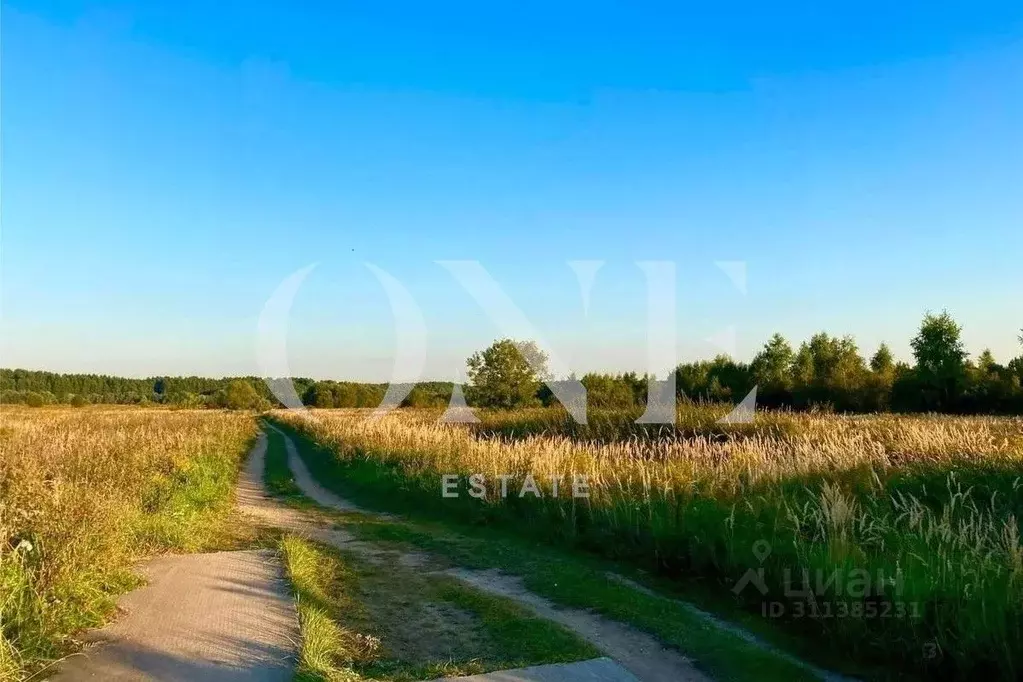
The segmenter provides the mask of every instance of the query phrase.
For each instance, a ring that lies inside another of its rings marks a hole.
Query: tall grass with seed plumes
[[[73,649],[75,634],[100,624],[112,613],[115,595],[137,582],[130,569],[135,559],[166,549],[199,551],[223,531],[240,460],[256,430],[252,417],[228,412],[147,410],[123,408],[26,410],[5,406],[0,417],[0,679],[15,679],[36,670]]]
[[[970,417],[851,417],[803,414],[767,415],[730,433],[716,426],[714,432],[661,433],[654,437],[580,439],[555,434],[512,436],[514,413],[482,419],[503,421],[502,435],[480,427],[434,424],[419,413],[401,413],[374,420],[358,410],[315,411],[312,419],[282,411],[277,419],[323,448],[312,456],[321,475],[331,470],[349,493],[390,507],[508,526],[650,566],[680,578],[699,577],[727,596],[748,571],[761,572],[766,593],[750,584],[734,598],[755,611],[774,600],[786,602],[786,625],[816,637],[851,659],[930,677],[966,679],[981,675],[1010,680],[1023,675],[1023,548],[1019,537],[1023,514],[1023,419]],[[483,500],[467,495],[466,475],[483,474],[488,492]],[[459,474],[459,497],[442,498],[441,474]],[[573,499],[568,483],[576,473],[587,477],[589,498]],[[543,496],[520,492],[527,473],[533,476]],[[712,422],[713,413],[685,416],[692,424]],[[513,475],[502,497],[498,475]],[[803,614],[816,613],[822,617],[792,617],[798,601]],[[554,497],[552,477],[561,477],[559,496]],[[535,426],[518,432],[536,434]],[[522,417],[535,422],[536,412]]]

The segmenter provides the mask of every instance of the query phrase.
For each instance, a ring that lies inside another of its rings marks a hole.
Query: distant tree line
[[[277,403],[262,380],[255,377],[230,378],[182,377],[157,377],[138,379],[92,374],[68,374],[18,369],[0,369],[0,403],[18,403],[37,406],[52,404],[67,404],[78,406],[89,404],[160,404],[183,407],[265,408]]]
[[[1002,366],[987,349],[971,361],[961,341],[961,327],[946,313],[926,315],[916,336],[911,341],[915,363],[896,362],[884,343],[869,359],[862,357],[852,336],[836,337],[819,332],[795,349],[781,334],[775,334],[748,364],[725,356],[681,364],[674,370],[677,395],[681,400],[738,402],[756,385],[759,406],[851,412],[920,411],[1023,414],[1023,354]],[[39,406],[47,404],[159,404],[183,407],[263,409],[280,405],[262,378],[157,377],[140,379],[88,374],[69,374],[0,368],[0,402]],[[536,373],[525,359],[530,356],[536,365],[545,367],[546,359],[534,343],[503,339],[468,359],[470,380],[465,393],[469,405],[504,408],[556,403],[552,390],[540,380],[548,378],[543,371]],[[375,407],[383,402],[388,385],[298,378],[292,384],[304,405],[325,408]],[[581,377],[590,407],[620,409],[644,406],[647,398],[648,376],[635,373],[616,374],[590,373]],[[407,407],[441,407],[448,404],[453,388],[450,382],[422,382],[413,386],[400,405]]]
[[[89,404],[163,405],[187,408],[217,408],[262,409],[281,406],[263,379],[258,377],[157,377],[138,379],[92,374],[66,374],[18,369],[0,369],[0,403],[39,406],[54,404],[81,406]],[[291,382],[304,405],[312,407],[375,407],[383,401],[388,385],[296,378]],[[426,407],[447,405],[453,386],[445,382],[425,382],[412,387],[402,406]]]
[[[757,386],[757,404],[765,407],[856,412],[892,411],[1023,414],[1023,354],[1002,366],[987,349],[971,361],[961,339],[961,328],[947,312],[926,315],[911,344],[915,363],[896,362],[887,344],[882,344],[869,360],[862,356],[853,338],[818,333],[795,349],[780,333],[772,336],[748,364],[722,354],[714,359],[680,364],[674,371],[677,398],[685,401],[738,402]],[[519,343],[504,339],[470,359],[470,404],[508,408],[556,401],[550,387],[539,385],[535,377],[522,379],[527,362],[510,358]],[[588,373],[580,379],[587,392],[587,405],[597,408],[626,409],[646,405],[649,376],[635,373],[616,374]],[[534,354],[536,347],[525,344]],[[1018,339],[1023,345],[1023,329]]]
[[[351,408],[376,407],[384,401],[388,386],[384,384],[372,384],[326,380],[312,382],[301,390],[297,391],[304,405],[312,407],[329,408]],[[403,407],[441,407],[447,405],[452,392],[452,384],[448,382],[424,382],[410,386],[406,384],[395,384],[396,389],[411,389],[408,394],[399,404]],[[296,386],[300,385],[299,380],[295,380]]]
[[[961,340],[961,328],[947,312],[926,315],[916,336],[910,341],[915,363],[896,362],[888,346],[883,343],[868,361],[861,355],[853,338],[818,333],[795,349],[779,333],[773,336],[748,365],[721,355],[713,360],[680,365],[676,371],[676,387],[680,394],[693,399],[739,401],[756,385],[758,405],[802,409],[822,408],[846,412],[896,411],[901,412],[1023,413],[1023,354],[1002,366],[987,349],[971,361]],[[1023,344],[1023,332],[1018,340]]]

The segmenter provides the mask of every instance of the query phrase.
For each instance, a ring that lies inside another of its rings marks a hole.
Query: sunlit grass
[[[924,675],[964,678],[983,674],[1012,680],[1023,672],[1023,571],[1019,524],[1023,516],[1023,420],[1010,418],[905,416],[850,417],[807,414],[769,414],[730,433],[710,432],[660,433],[653,437],[614,437],[607,431],[597,440],[553,434],[538,435],[534,425],[514,433],[515,413],[485,416],[479,427],[438,425],[414,411],[371,421],[357,411],[315,411],[313,420],[282,413],[280,419],[330,449],[353,493],[363,493],[383,506],[506,526],[651,567],[682,579],[700,578],[726,595],[747,570],[762,568],[770,599],[783,597],[785,583],[805,570],[827,576],[861,570],[893,581],[882,595],[876,580],[866,594],[815,594],[807,601],[875,602],[883,611],[900,602],[907,610],[905,617],[790,618],[787,626],[814,636],[847,657]],[[552,496],[551,476],[587,475],[591,496],[584,501]],[[513,474],[506,499],[492,483],[484,501],[467,496],[463,477],[478,472],[495,484],[498,474]],[[456,499],[441,498],[442,473],[462,475],[461,495]],[[531,473],[545,494],[542,498],[517,494],[524,474]],[[764,598],[754,589],[735,598],[757,610]],[[702,407],[712,412],[686,416],[689,424],[711,423],[714,407]],[[526,422],[548,419],[528,411],[520,415]],[[757,542],[770,549],[766,557],[753,555]]]
[[[334,620],[336,614],[353,611],[360,608],[353,598],[352,584],[355,579],[354,574],[337,555],[297,536],[287,535],[281,540],[281,550],[286,570],[295,591],[299,614],[302,637],[297,680],[362,680],[361,676],[351,668],[354,663],[372,661],[380,641],[343,627]]]
[[[125,409],[19,409],[5,406],[0,420],[0,677],[13,680],[71,651],[78,632],[101,624],[113,611],[115,595],[139,583],[130,568],[139,557],[165,550],[198,551],[215,546],[231,532],[227,520],[240,461],[256,431],[252,416],[226,412]]]

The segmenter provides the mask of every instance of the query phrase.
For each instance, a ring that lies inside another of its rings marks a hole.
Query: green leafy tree
[[[775,333],[754,358],[750,365],[750,371],[753,381],[758,387],[758,401],[768,405],[778,405],[791,403],[792,371],[795,354],[790,344],[781,334]]]
[[[797,404],[804,407],[819,407],[828,406],[841,410],[853,410],[861,408],[867,377],[866,365],[852,337],[834,337],[822,332],[813,336],[809,341],[802,344],[793,363],[796,385],[794,389]]]
[[[793,361],[792,368],[794,382],[796,390],[801,393],[805,392],[807,388],[813,385],[815,378],[815,366],[813,354],[808,343],[803,342],[800,346]]]
[[[31,407],[42,407],[45,403],[44,397],[40,393],[34,392],[29,392],[25,394],[25,404]]]
[[[83,396],[79,394],[75,394],[70,401],[70,405],[77,408],[83,407],[88,404],[88,400]]]
[[[998,363],[989,349],[985,349],[978,357],[976,364],[967,363],[968,384],[964,404],[961,408],[965,411],[993,413],[1002,412],[1018,412],[1023,404],[1023,394],[1020,377],[1010,361],[1009,366],[1003,366]]]
[[[175,390],[166,394],[166,402],[169,404],[178,408],[189,409],[199,408],[205,406],[203,396],[189,392]]]
[[[437,407],[442,407],[446,405],[450,399],[450,391],[445,394],[437,390],[437,386],[432,385],[415,385],[401,403],[402,407],[424,408]]]
[[[628,372],[621,375],[622,381],[627,384],[632,392],[634,404],[638,405],[645,406],[647,402],[648,378],[646,374],[641,377],[635,372]]]
[[[480,406],[510,409],[536,403],[541,381],[548,378],[547,357],[532,341],[517,342],[507,338],[496,341],[488,348],[475,353],[467,360],[469,384],[469,397],[473,403]]]
[[[386,386],[371,384],[357,384],[355,392],[355,406],[365,408],[375,408],[382,404],[386,391]]]
[[[334,391],[334,401],[336,406],[342,408],[355,408],[358,402],[358,394],[356,386],[347,382],[338,385]]]
[[[917,335],[910,341],[916,361],[917,377],[924,392],[923,402],[926,409],[952,410],[961,396],[966,382],[966,353],[961,337],[961,328],[947,312],[943,311],[940,315],[926,314]]]
[[[1017,376],[1021,380],[1023,380],[1023,355],[1015,358],[1009,362],[1007,369]]]
[[[695,401],[707,400],[712,401],[728,401],[740,399],[746,395],[753,386],[753,377],[749,365],[737,362],[727,355],[722,354],[709,361],[701,361],[680,364],[675,370],[676,390],[680,398]]]
[[[711,364],[706,361],[681,363],[675,370],[676,380],[676,390],[679,398],[692,401],[706,398],[710,380],[709,375]]]
[[[247,380],[238,379],[230,382],[226,387],[223,392],[221,405],[229,409],[252,409],[257,407],[260,402],[260,396],[253,387]]]
[[[872,411],[885,411],[891,408],[891,394],[898,372],[894,357],[886,343],[882,343],[870,360],[870,374],[865,380],[863,400],[863,408]]]
[[[621,409],[633,407],[635,403],[635,397],[631,383],[623,377],[609,374],[588,373],[580,380],[587,392],[587,405],[591,407]]]
[[[889,375],[894,373],[895,369],[894,357],[886,343],[882,343],[871,359],[870,364],[871,371],[879,375]]]
[[[990,373],[997,372],[1000,368],[993,355],[990,349],[984,349],[978,357],[977,366],[978,371],[985,375]]]
[[[333,386],[331,382],[318,382],[311,387],[311,397],[310,404],[315,407],[320,408],[332,408],[338,406]]]
[[[709,384],[706,395],[712,400],[719,401],[730,401],[742,399],[753,386],[749,368],[745,363],[737,362],[727,355],[722,354],[715,357],[711,362],[708,371]]]

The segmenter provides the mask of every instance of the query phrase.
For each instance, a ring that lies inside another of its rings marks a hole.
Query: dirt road
[[[272,682],[292,680],[301,640],[294,600],[275,553],[269,549],[157,558],[144,567],[148,586],[124,596],[119,604],[123,613],[115,623],[95,633],[98,644],[65,662],[55,678],[63,682],[85,680],[250,680]],[[470,678],[474,680],[584,680],[610,682],[709,682],[709,678],[678,651],[665,647],[651,635],[585,610],[562,608],[527,590],[518,578],[493,571],[480,571],[457,567],[435,571],[487,593],[510,599],[543,618],[559,623],[599,649],[607,657],[588,661],[497,672]],[[359,540],[333,522],[327,514],[295,508],[269,496],[263,481],[268,438],[261,433],[238,482],[237,499],[239,510],[259,524],[297,534],[372,559],[386,555],[386,560],[428,571],[434,559],[419,553],[395,554],[395,550]],[[283,438],[289,466],[298,489],[322,507],[345,512],[366,512],[321,486],[309,472],[290,437],[272,426]]]

